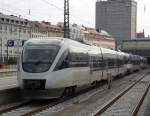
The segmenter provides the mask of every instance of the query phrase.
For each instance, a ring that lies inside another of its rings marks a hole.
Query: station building
[[[143,56],[148,58],[148,62],[150,63],[150,37],[145,37],[147,38],[143,38],[131,40],[125,40],[122,42],[121,49],[122,51],[138,55]]]
[[[92,45],[94,45],[100,47],[111,49],[115,49],[115,40],[112,35],[111,35],[105,31],[103,30],[102,30],[99,32],[97,32],[95,28],[93,28],[85,27],[84,32],[86,40]]]

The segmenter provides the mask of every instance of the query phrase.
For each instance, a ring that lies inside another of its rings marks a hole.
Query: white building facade
[[[71,26],[70,24],[70,38],[74,40],[81,41],[83,41],[85,39],[85,35],[86,34],[82,33],[82,27],[76,24],[72,24]]]
[[[10,15],[5,15],[1,13],[0,14],[0,62],[4,62],[10,58],[15,58],[17,55],[19,51],[20,49],[21,51],[22,46],[26,40],[30,38],[30,27],[28,22],[29,21],[12,15],[8,16]],[[9,46],[8,44],[9,42]]]

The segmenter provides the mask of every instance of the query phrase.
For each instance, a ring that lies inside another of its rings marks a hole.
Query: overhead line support
[[[70,34],[69,23],[69,0],[64,0],[64,38],[70,38]]]

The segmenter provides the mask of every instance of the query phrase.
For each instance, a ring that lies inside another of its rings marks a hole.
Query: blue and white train
[[[140,70],[146,63],[146,59],[142,57],[129,54],[112,50],[88,45],[69,39],[52,37],[42,39],[31,39],[26,42],[23,48],[22,53],[19,64],[19,70],[20,70],[18,79],[22,94],[24,98],[31,99],[44,99],[57,98],[63,95],[67,95],[67,96],[72,94],[79,88],[96,83],[102,80],[108,80],[108,72],[113,77],[126,74],[128,72],[132,72],[136,70]]]

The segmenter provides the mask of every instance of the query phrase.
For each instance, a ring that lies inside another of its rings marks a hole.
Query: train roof
[[[28,40],[25,44],[25,46],[32,45],[41,45],[45,44],[43,45],[48,44],[46,45],[53,44],[57,45],[61,44],[61,43],[64,39],[65,38],[53,37],[48,37],[42,38],[38,37],[40,38],[32,38]]]
[[[57,45],[61,45],[66,44],[69,48],[69,46],[71,47],[75,46],[73,47],[79,47],[83,49],[87,49],[85,50],[90,51],[96,52],[100,50],[100,48],[101,48],[101,49],[103,52],[103,54],[110,54],[114,55],[113,54],[115,55],[116,53],[120,55],[120,56],[122,55],[126,55],[122,52],[120,52],[113,50],[105,48],[95,46],[89,45],[84,44],[77,41],[72,40],[70,39],[59,37],[46,37],[42,38],[38,37],[40,38],[34,38],[30,39],[26,42],[24,46],[33,45],[47,45],[52,44]],[[126,54],[127,56],[127,53]]]

